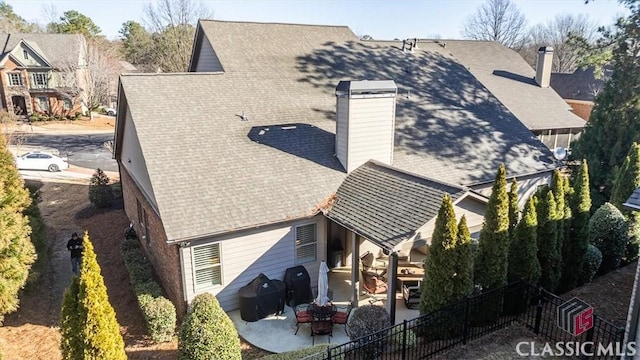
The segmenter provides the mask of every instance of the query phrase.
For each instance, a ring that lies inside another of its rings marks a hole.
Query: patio
[[[235,310],[228,313],[238,332],[246,341],[259,348],[276,353],[296,350],[312,346],[312,339],[310,329],[310,324],[300,324],[300,329],[295,336],[296,320],[293,310],[286,305],[283,314],[277,316],[273,315],[255,322],[247,322],[241,319],[240,310]],[[348,305],[351,294],[351,268],[333,268],[329,273],[329,286],[333,292],[333,303],[337,305]],[[333,328],[333,337],[315,335],[315,344],[329,343],[333,345],[340,345],[349,341],[349,337],[345,332],[344,326],[335,324]],[[401,292],[396,292],[396,323],[400,323],[406,319],[412,319],[419,316],[419,311],[406,308]],[[370,296],[361,296],[358,306],[369,305]],[[375,303],[382,306],[386,304],[386,299]]]

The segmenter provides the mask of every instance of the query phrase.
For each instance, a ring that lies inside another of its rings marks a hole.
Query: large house
[[[86,109],[83,104],[86,63],[86,55],[87,49],[84,37],[78,34],[29,34],[11,33],[0,35],[1,52],[0,57],[0,91],[3,109],[23,116],[39,113],[51,115],[73,115],[77,112],[85,113]]]
[[[214,21],[199,21],[188,73],[123,75],[120,79],[114,153],[119,165],[127,216],[131,219],[169,297],[181,311],[200,292],[214,293],[226,311],[238,308],[238,289],[261,273],[281,280],[287,268],[304,264],[316,286],[319,264],[339,247],[341,263],[352,264],[357,285],[357,255],[365,250],[397,255],[411,261],[412,253],[429,243],[435,216],[445,193],[453,197],[458,217],[465,213],[473,233],[481,228],[486,200],[499,165],[505,163],[508,177],[518,180],[523,201],[542,184],[547,183],[557,165],[550,150],[531,132],[539,125],[571,129],[574,117],[553,90],[526,82],[532,71],[516,53],[495,43],[467,41],[360,41],[348,27]],[[509,63],[508,74],[496,72],[496,65]]]
[[[605,82],[610,76],[612,70],[610,66],[605,66],[602,70],[602,76],[596,76],[595,67],[589,67],[584,69],[580,68],[571,73],[552,73],[550,85],[572,108],[572,111],[586,121],[588,120],[594,105],[595,98],[603,88]]]

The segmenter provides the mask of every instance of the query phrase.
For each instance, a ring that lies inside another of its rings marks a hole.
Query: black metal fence
[[[522,281],[510,284],[502,288],[466,298],[458,303],[404,322],[365,337],[329,349],[325,352],[313,355],[306,359],[363,359],[422,359],[429,358],[453,347],[481,337],[512,324],[519,323],[551,341],[560,341],[586,344],[580,351],[588,354],[596,351],[597,344],[605,344],[611,347],[592,358],[617,358],[615,344],[622,344],[624,333],[623,329],[597,317],[593,316],[593,328],[576,337],[558,327],[556,319],[557,310],[565,301],[553,294]]]

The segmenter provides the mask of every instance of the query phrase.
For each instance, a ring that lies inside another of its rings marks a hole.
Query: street
[[[113,132],[104,132],[106,133],[84,134],[51,134],[27,133],[21,146],[26,150],[36,150],[40,149],[44,151],[56,149],[62,157],[68,157],[69,163],[76,166],[92,169],[100,168],[106,171],[118,171],[117,163],[112,157],[110,151],[105,148],[104,143],[113,140]]]

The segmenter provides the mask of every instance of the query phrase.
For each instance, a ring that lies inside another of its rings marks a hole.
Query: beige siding
[[[126,120],[124,122],[121,158],[121,166],[125,167],[133,179],[138,185],[153,207],[157,209],[157,204],[146,166],[145,160],[140,146],[135,125],[131,117],[129,109],[127,108]]]
[[[347,172],[349,172],[371,159],[377,160],[388,165],[392,163],[394,125],[395,105],[395,99],[391,97],[386,98],[352,98],[349,107],[349,126],[348,141]]]
[[[199,55],[195,72],[214,72],[223,71],[222,66],[207,36],[203,32],[202,44]]]
[[[40,58],[40,55],[38,55],[33,51],[29,48],[23,44],[23,45],[16,48],[11,52],[14,57],[20,62],[25,65],[30,67],[47,66]],[[28,55],[27,59],[24,58],[24,50],[26,50]]]
[[[321,214],[311,219],[301,220],[288,224],[255,230],[242,233],[233,237],[227,236],[212,240],[220,244],[223,285],[203,290],[215,294],[223,308],[227,311],[237,309],[239,305],[238,290],[262,273],[272,279],[283,280],[286,268],[297,266],[295,256],[295,227],[312,223],[317,223],[317,261],[303,264],[311,276],[311,287],[317,287],[317,280],[320,261],[326,259],[326,220]],[[180,253],[183,266],[184,282],[184,291],[187,302],[191,302],[197,294],[194,287],[190,248],[182,248]],[[193,242],[192,246],[201,245],[207,242]]]
[[[345,169],[347,168],[348,133],[349,113],[349,99],[346,97],[337,97],[337,103],[336,140],[336,156]]]

